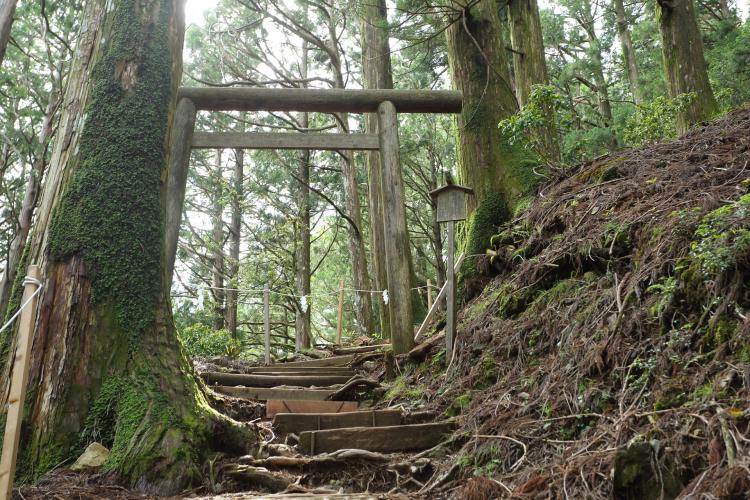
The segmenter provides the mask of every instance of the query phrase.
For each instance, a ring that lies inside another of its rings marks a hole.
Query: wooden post
[[[340,345],[342,341],[343,321],[344,292],[344,280],[340,280],[338,310],[337,323],[336,344]]]
[[[23,407],[26,396],[30,365],[30,355],[33,342],[33,331],[38,299],[38,295],[31,296],[37,291],[38,284],[31,282],[27,282],[21,304],[28,304],[21,313],[18,331],[18,342],[12,370],[12,377],[9,394],[7,415],[0,468],[0,499],[11,499],[16,466],[16,462],[23,416]],[[41,274],[40,269],[36,266],[29,266],[27,276],[35,280],[40,280]],[[10,331],[5,334],[11,335]]]
[[[263,297],[263,306],[264,326],[265,348],[265,364],[268,365],[271,363],[270,350],[270,303],[269,299],[270,293],[269,286],[267,283],[264,288]]]
[[[193,136],[196,117],[196,107],[190,99],[183,98],[178,101],[171,133],[166,188],[168,195],[166,199],[165,230],[165,238],[164,249],[166,261],[164,278],[167,290],[170,288],[174,269],[183,209]]]
[[[427,295],[428,311],[433,308],[432,307],[433,302],[432,297],[432,284],[430,279],[428,279],[427,282]]]
[[[411,274],[409,238],[406,221],[405,198],[399,154],[398,119],[395,105],[386,100],[379,105],[378,110],[380,145],[380,157],[383,193],[383,219],[386,256],[388,305],[391,329],[391,341],[395,355],[409,352],[414,346],[414,333],[411,291]]]
[[[415,339],[419,337],[427,328],[427,327],[434,317],[443,299],[446,295],[448,284],[447,279],[441,288],[431,307],[429,308],[426,316],[415,335]],[[463,253],[459,255],[459,256],[454,265],[454,273],[458,271],[462,265],[465,257]]]
[[[450,220],[447,224],[447,254],[448,258],[447,267],[447,278],[446,299],[447,309],[446,332],[446,358],[448,363],[451,362],[456,329],[455,320],[455,280],[454,257],[455,235],[455,222]]]

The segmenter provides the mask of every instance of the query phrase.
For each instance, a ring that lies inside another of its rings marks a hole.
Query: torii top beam
[[[393,103],[398,113],[460,113],[462,108],[462,93],[457,91],[407,90],[368,90],[245,88],[182,87],[179,91],[178,98],[189,98],[198,110],[219,111],[274,111],[376,113],[381,102],[389,101]]]

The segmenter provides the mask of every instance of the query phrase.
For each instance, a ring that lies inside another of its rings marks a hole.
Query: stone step
[[[356,427],[396,426],[402,424],[402,412],[398,410],[374,410],[364,411],[315,413],[301,412],[285,413],[277,412],[273,420],[274,427],[281,433],[293,433],[298,434],[305,431],[321,430]]]
[[[455,422],[449,421],[437,423],[376,427],[359,427],[309,431],[301,432],[299,447],[302,452],[311,455],[336,451],[342,449],[360,449],[378,452],[394,452],[422,450],[431,448],[442,442],[455,429]]]
[[[319,414],[323,413],[328,414],[336,414],[342,412],[352,412],[357,410],[359,405],[354,401],[325,401],[303,400],[268,400],[266,406],[266,418],[272,418],[276,417],[280,414],[310,414],[314,413]]]
[[[347,375],[285,375],[281,376],[250,374],[238,374],[215,372],[205,372],[200,375],[209,385],[238,386],[272,388],[270,387],[285,386],[312,387],[313,386],[324,387],[346,383],[351,377]]]
[[[246,387],[222,386],[212,386],[211,388],[217,392],[227,395],[250,400],[264,401],[273,400],[293,400],[316,401],[325,401],[327,397],[334,393],[334,390],[289,388],[268,388]]]

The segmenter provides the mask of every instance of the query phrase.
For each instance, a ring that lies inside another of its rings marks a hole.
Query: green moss
[[[579,174],[574,178],[579,182],[595,184],[618,178],[620,174],[617,168],[629,158],[622,156],[616,158],[610,159],[601,163],[592,165],[593,166]]]
[[[450,417],[454,417],[461,414],[464,410],[470,406],[472,398],[468,392],[456,397],[449,408],[445,411],[446,415]]]
[[[488,193],[480,202],[477,208],[471,215],[467,223],[464,238],[464,253],[468,256],[484,254],[489,247],[493,236],[497,233],[497,227],[509,217],[509,209],[500,193]],[[472,276],[476,273],[476,258],[467,258],[461,270],[462,279]]]
[[[490,387],[496,383],[498,378],[497,365],[495,358],[489,352],[482,357],[479,376],[473,381],[473,389],[480,390]]]
[[[165,165],[165,146],[172,81],[171,57],[169,53],[169,22],[173,2],[160,0],[156,6],[144,6],[131,0],[115,1],[111,34],[92,72],[93,86],[79,146],[79,164],[51,222],[49,250],[52,258],[62,261],[76,255],[82,257],[92,278],[92,301],[97,304],[112,302],[119,325],[132,336],[134,345],[139,334],[154,320],[160,285],[162,226],[160,194],[162,173]],[[152,10],[158,16],[145,29],[143,19],[153,15]],[[135,72],[133,86],[126,75]]]
[[[745,222],[750,209],[750,194],[746,194],[735,202],[723,206],[711,212],[705,216],[696,230],[695,239],[691,245],[690,258],[697,261],[704,276],[709,277],[736,266],[741,258],[746,257],[750,252],[750,231]]]

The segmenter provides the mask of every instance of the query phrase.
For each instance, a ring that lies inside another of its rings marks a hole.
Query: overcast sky
[[[186,9],[186,17],[188,25],[192,23],[200,24],[203,18],[203,14],[206,10],[213,9],[219,0],[187,0]],[[737,0],[737,4],[742,13],[744,19],[746,18],[750,12],[750,0]],[[545,7],[545,4],[549,4],[550,0],[540,0],[540,5]]]

